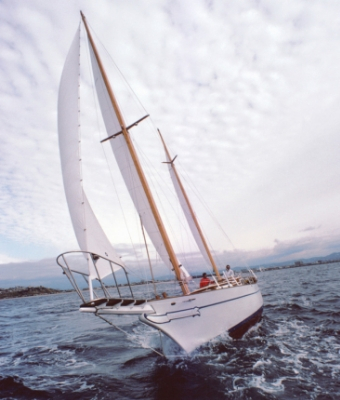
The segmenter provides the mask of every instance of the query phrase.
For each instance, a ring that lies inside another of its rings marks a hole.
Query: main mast
[[[165,246],[174,270],[177,279],[181,287],[183,294],[189,294],[190,292],[186,283],[182,281],[179,265],[179,263],[175,254],[161,218],[147,181],[138,158],[137,154],[131,139],[123,117],[104,68],[90,31],[88,27],[86,19],[83,13],[81,11],[81,16],[92,48],[98,64],[101,73],[112,105],[120,125],[132,159],[146,196]]]
[[[221,278],[219,271],[213,258],[204,236],[197,219],[188,197],[180,179],[178,174],[174,163],[171,157],[160,131],[158,130],[160,136],[166,153],[174,173],[177,181],[186,203],[191,216],[194,223],[198,232],[203,245],[210,262],[217,277],[219,281]]]

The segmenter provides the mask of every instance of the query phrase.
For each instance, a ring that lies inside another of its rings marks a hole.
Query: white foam
[[[262,389],[264,392],[269,393],[274,393],[282,391],[284,391],[284,388],[283,381],[287,378],[283,377],[279,378],[273,381],[267,381],[263,375],[260,376],[257,376],[252,378],[249,383],[251,388],[252,387],[256,387]]]
[[[267,361],[262,359],[258,361],[253,365],[253,369],[255,369],[265,366],[273,364],[271,360],[267,360]]]

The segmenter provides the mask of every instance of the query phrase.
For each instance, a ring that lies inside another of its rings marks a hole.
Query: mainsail
[[[98,221],[86,196],[82,183],[81,164],[79,146],[79,119],[78,121],[79,107],[78,101],[79,95],[79,64],[80,26],[77,31],[68,54],[64,67],[59,88],[58,109],[58,123],[59,143],[63,180],[68,206],[74,230],[80,249],[109,259],[113,262],[112,266],[114,270],[120,269],[123,264],[121,260],[113,248]],[[93,263],[89,261],[89,278],[93,279],[97,277],[102,278],[112,273],[110,264],[99,258],[95,268]]]
[[[184,293],[189,293],[185,283],[183,283],[178,261],[168,237],[147,183],[135,152],[129,133],[120,110],[110,86],[106,78],[104,70],[95,47],[84,16],[83,19],[88,35],[93,75],[98,99],[106,129],[118,166],[135,207],[144,227],[150,238],[157,252],[166,266],[171,270],[174,270],[177,278],[180,282]]]
[[[121,133],[109,141],[119,168],[134,205],[151,240],[156,250],[165,264],[171,269],[173,268],[169,259],[169,257],[152,212],[139,177],[132,159],[125,139],[123,135]],[[107,90],[95,56],[91,44],[89,44],[90,48],[91,60],[94,79],[97,95],[108,137],[114,135],[122,130],[115,112],[111,104],[110,98]]]

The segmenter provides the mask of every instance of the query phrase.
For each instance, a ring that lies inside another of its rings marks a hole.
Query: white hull
[[[155,311],[154,315],[145,313],[140,316],[140,320],[156,329],[160,330],[175,341],[176,343],[188,353],[211,339],[231,330],[255,314],[262,312],[263,302],[261,293],[257,284],[238,286],[231,288],[225,288],[199,293],[192,295],[149,302]]]
[[[186,352],[190,353],[199,346],[228,331],[233,337],[232,332],[253,317],[258,316],[262,313],[263,301],[258,284],[250,284],[231,287],[227,286],[219,287],[214,290],[199,291],[190,295],[173,297],[163,299],[144,301],[142,305],[133,300],[128,300],[126,305],[122,300],[115,300],[116,304],[111,306],[107,303],[107,299],[98,300],[100,304],[88,303],[81,306],[79,311],[93,313],[99,315],[139,315],[139,319],[144,323],[156,329],[161,331],[172,339]]]
[[[174,162],[176,157],[172,159],[162,138],[170,174],[182,209],[193,237],[200,251],[216,277],[216,282],[190,293],[186,280],[187,276],[176,255],[139,159],[130,131],[149,116],[133,112],[134,117],[142,117],[127,127],[118,101],[110,84],[108,77],[84,15],[81,13],[88,41],[94,82],[107,136],[101,142],[109,141],[123,180],[140,219],[141,228],[144,237],[144,228],[163,263],[175,274],[183,295],[175,297],[168,297],[149,300],[134,298],[127,271],[118,253],[113,249],[88,200],[83,185],[82,162],[79,156],[81,149],[79,95],[80,59],[79,55],[80,35],[80,25],[70,49],[63,71],[59,90],[58,117],[59,144],[65,191],[74,229],[82,255],[80,260],[78,252],[67,252],[58,256],[57,261],[82,300],[81,311],[95,314],[108,322],[103,315],[138,315],[141,321],[162,332],[171,338],[188,353],[213,338],[225,332],[230,332],[253,316],[262,312],[263,302],[254,274],[247,277],[221,277],[210,250],[175,167]],[[131,298],[121,296],[116,274],[120,270],[124,271]],[[108,283],[109,277],[113,278],[118,292],[118,298],[112,298],[103,279]],[[89,296],[85,295],[78,285],[77,278],[86,280],[89,288]],[[100,284],[100,298],[92,285],[95,281]],[[124,109],[130,109],[130,103],[123,101]]]

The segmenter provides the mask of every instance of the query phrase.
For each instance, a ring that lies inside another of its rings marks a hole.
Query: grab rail
[[[123,297],[120,290],[115,271],[114,272],[113,264],[119,265],[111,260],[105,257],[86,251],[70,251],[61,254],[57,257],[56,261],[58,265],[62,268],[63,272],[67,277],[75,290],[84,303],[88,302],[87,301],[78,285],[74,274],[78,274],[82,276],[85,280],[90,292],[90,299],[93,300],[94,294],[98,299],[98,297],[92,285],[92,280],[98,281],[103,292],[105,298],[111,298],[110,294],[105,285],[103,279],[105,278],[101,278],[98,270],[96,266],[97,259],[102,259],[108,262],[110,266],[112,276],[114,280],[117,291],[120,298],[124,298]],[[97,276],[94,278],[90,279],[90,273],[82,272],[76,269],[71,267],[69,259],[68,261],[66,256],[80,254],[84,255],[87,261],[91,261]],[[118,266],[124,271],[127,284],[133,299],[134,297],[128,275],[128,273],[125,268],[121,265]]]

